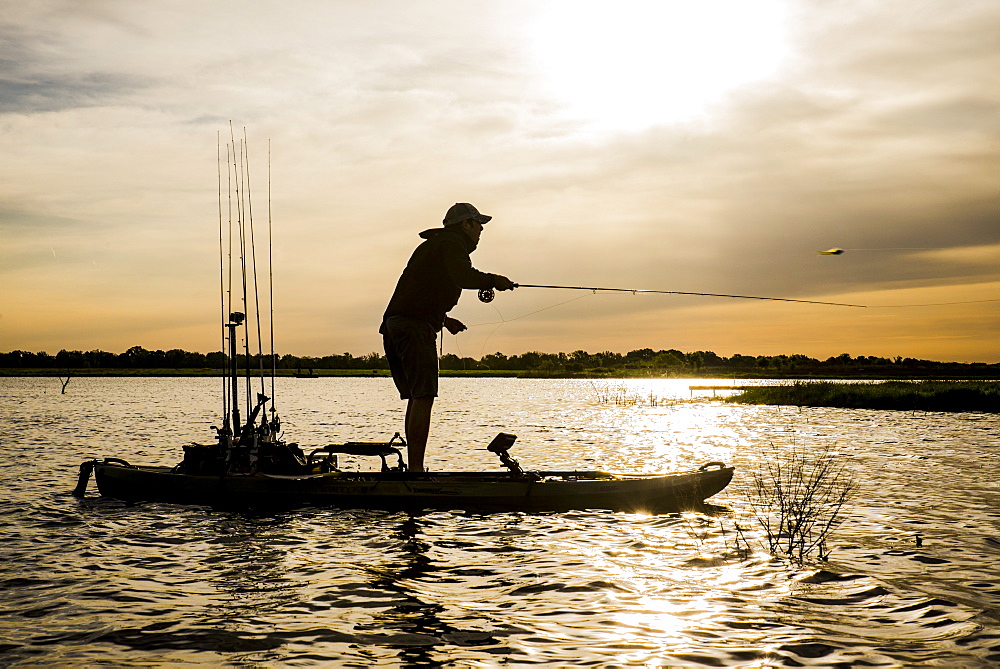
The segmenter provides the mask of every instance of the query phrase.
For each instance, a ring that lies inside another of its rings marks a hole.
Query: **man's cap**
[[[472,205],[468,203],[455,203],[447,212],[442,222],[446,226],[460,223],[466,220],[474,220],[482,224],[484,224],[491,220],[491,216],[480,214],[478,210]]]

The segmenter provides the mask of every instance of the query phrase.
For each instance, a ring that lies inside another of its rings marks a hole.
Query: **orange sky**
[[[148,1],[9,3],[0,19],[4,45],[0,97],[0,350],[179,348],[204,352],[219,349],[218,133],[247,130],[256,231],[267,230],[269,141],[277,350],[302,355],[379,351],[378,321],[400,271],[423,229],[437,226],[451,203],[468,200],[493,217],[472,262],[517,282],[740,294],[866,304],[867,309],[670,295],[597,294],[524,288],[482,305],[468,292],[453,314],[471,326],[466,334],[445,337],[444,351],[477,357],[492,352],[629,350],[643,347],[746,354],[873,355],[1000,363],[1000,92],[999,5],[991,1],[781,2],[571,2],[564,0],[216,3]],[[846,249],[840,256],[817,255],[831,246]]]

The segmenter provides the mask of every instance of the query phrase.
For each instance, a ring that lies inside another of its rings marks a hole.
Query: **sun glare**
[[[545,90],[568,116],[603,129],[633,130],[695,118],[735,87],[773,75],[787,53],[783,7],[778,0],[618,0],[609,3],[590,0],[550,0],[533,27],[531,40]]]

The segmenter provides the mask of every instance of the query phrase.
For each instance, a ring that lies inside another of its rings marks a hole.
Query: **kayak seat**
[[[363,456],[379,456],[382,461],[382,471],[405,471],[406,467],[403,462],[400,450],[389,444],[378,442],[349,442],[342,444],[332,444],[314,449],[308,458],[310,465],[318,453],[324,453],[328,455],[341,454]],[[396,455],[396,468],[389,467],[386,457]]]

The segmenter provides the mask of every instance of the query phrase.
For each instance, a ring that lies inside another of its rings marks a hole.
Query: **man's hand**
[[[501,291],[512,290],[515,288],[514,283],[510,281],[507,277],[501,275],[493,274],[494,281],[496,289]]]
[[[467,327],[461,322],[456,319],[446,316],[444,320],[444,326],[453,336],[467,329]]]

